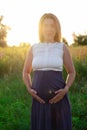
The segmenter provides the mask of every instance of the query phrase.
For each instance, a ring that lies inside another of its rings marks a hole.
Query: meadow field
[[[32,99],[27,90],[23,82],[22,77],[22,72],[25,59],[29,47],[9,47],[5,48],[0,48],[0,52],[3,52],[4,54],[2,58],[0,60],[0,130],[30,130],[30,125],[31,105]],[[69,47],[69,49],[75,66],[76,72],[76,78],[72,86],[69,91],[69,96],[71,104],[72,112],[72,120],[73,130],[87,130],[87,46],[71,47],[73,46]],[[64,79],[66,78],[66,73],[65,68],[63,71]],[[31,78],[33,74],[33,72],[32,71]]]

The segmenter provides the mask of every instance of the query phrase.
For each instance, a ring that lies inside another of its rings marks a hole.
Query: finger
[[[55,91],[55,95],[56,94],[62,91],[62,89],[58,89],[60,90]]]
[[[36,99],[41,103],[45,103],[45,101],[38,96],[36,96]]]
[[[55,100],[51,100],[50,103],[53,104],[51,103],[56,103],[60,101],[62,99],[60,98],[56,98]]]
[[[54,103],[55,99],[56,101],[56,96],[48,101],[50,102],[48,103],[52,103],[50,104]]]
[[[34,94],[38,94],[36,93],[38,92],[33,89],[31,89],[31,93],[32,91]]]
[[[37,91],[36,91],[33,89],[31,89],[31,94],[35,99],[41,103],[45,103],[46,102],[37,95]]]
[[[54,103],[58,102],[61,98],[61,94],[58,94],[50,100],[49,101],[50,103]]]
[[[40,98],[36,99],[41,103],[45,104],[44,103],[46,102],[42,99]]]
[[[45,101],[38,96],[36,95],[34,96],[37,101],[41,103],[45,103]]]

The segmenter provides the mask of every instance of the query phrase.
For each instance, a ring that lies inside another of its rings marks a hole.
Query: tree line
[[[7,47],[8,46],[7,43],[7,36],[8,30],[12,29],[8,26],[4,24],[3,25],[3,20],[4,16],[1,15],[0,18],[0,47]],[[85,34],[81,34],[75,35],[77,34],[73,33],[73,41],[72,45],[75,46],[83,45],[81,46],[86,45],[87,45],[87,31]],[[62,41],[66,44],[68,45],[68,43],[66,39],[64,38],[62,38]],[[23,46],[26,46],[27,45],[24,41],[24,45],[23,42],[21,45],[20,43],[21,47],[23,43]]]
[[[3,25],[3,20],[4,16],[1,15],[0,18],[0,47],[6,47],[7,45],[7,32],[10,28],[10,27],[4,24]]]

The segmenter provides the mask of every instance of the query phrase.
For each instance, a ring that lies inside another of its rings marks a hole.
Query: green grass
[[[0,84],[0,130],[29,130],[30,126],[30,116],[31,102],[31,98],[26,89],[25,85],[23,83],[21,76],[16,77],[12,76],[13,77],[9,76],[11,77],[1,79]]]

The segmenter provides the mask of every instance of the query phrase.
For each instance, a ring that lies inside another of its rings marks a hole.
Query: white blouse
[[[59,43],[55,42],[57,43],[42,43],[34,44],[33,47],[33,59],[32,64],[33,70],[51,70],[58,71],[62,71],[63,67],[63,44],[65,43]]]

